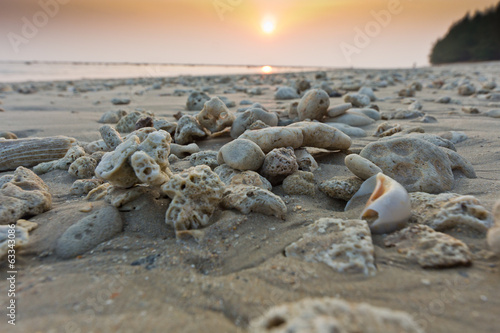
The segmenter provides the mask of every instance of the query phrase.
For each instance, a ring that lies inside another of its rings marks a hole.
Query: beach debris
[[[457,144],[464,141],[468,139],[468,137],[464,132],[456,131],[448,131],[440,134],[439,135],[440,137],[449,141],[453,144]]]
[[[144,116],[144,114],[138,111],[133,111],[120,119],[115,128],[120,133],[128,133],[132,132],[136,129],[135,126],[136,122]]]
[[[494,220],[494,226],[489,229],[487,235],[487,242],[489,247],[495,254],[500,255],[500,201],[499,199],[494,206],[492,213]]]
[[[286,205],[280,197],[265,189],[260,187],[249,185],[232,185],[226,187],[224,193],[221,203],[221,206],[226,209],[235,209],[244,214],[248,214],[252,212],[261,214],[274,216],[278,218],[285,219],[287,210]]]
[[[83,156],[78,158],[69,166],[68,171],[69,174],[77,178],[84,179],[93,177],[95,174],[95,170],[99,161],[90,156]]]
[[[196,115],[196,119],[197,119],[200,125],[208,130],[212,133],[218,132],[222,130],[227,127],[231,127],[235,118],[234,114],[231,112],[229,110],[225,104],[219,97],[214,97],[205,103],[202,110]]]
[[[473,95],[476,91],[476,89],[474,85],[469,83],[466,83],[458,87],[458,94],[462,96],[468,96]]]
[[[373,163],[367,159],[360,156],[356,154],[351,154],[345,157],[345,164],[348,169],[355,175],[361,179],[365,180],[379,173],[383,173],[381,169]]]
[[[130,104],[131,100],[128,98],[113,98],[111,101],[112,104],[115,105],[126,105]]]
[[[123,142],[123,140],[120,135],[114,128],[109,125],[104,125],[99,128],[99,131],[103,140],[106,144],[110,150],[113,150],[119,145]]]
[[[363,114],[350,112],[351,110],[346,111],[346,112],[339,116],[331,118],[328,119],[328,122],[333,122],[342,123],[347,125],[356,127],[369,125],[375,122],[373,119]]]
[[[412,192],[418,191],[432,193],[439,193],[453,189],[454,184],[454,180],[452,169],[459,169],[465,171],[465,175],[470,178],[474,175],[471,172],[473,169],[469,162],[462,158],[455,152],[448,149],[439,147],[431,143],[421,139],[408,137],[397,137],[370,143],[364,147],[359,155],[369,160],[382,169],[383,173],[394,179],[404,187],[407,191]]]
[[[52,198],[47,186],[34,172],[24,167],[19,167],[15,170],[13,175],[7,175],[0,178],[0,225],[14,223],[19,219],[28,216],[32,216],[40,214],[51,209],[52,203]]]
[[[286,247],[285,254],[288,257],[297,257],[309,262],[320,262],[329,266],[338,273],[361,273],[368,276],[373,276],[376,272],[376,268],[374,262],[374,250],[370,230],[366,221],[354,219],[355,220],[346,220],[331,218],[320,218],[308,227],[302,238]]]
[[[127,188],[132,186],[139,181],[135,175],[134,170],[128,160],[137,149],[140,142],[138,136],[132,135],[115,149],[114,151],[106,153],[96,168],[95,173],[98,177],[110,182],[111,184]]]
[[[282,184],[284,192],[289,195],[304,195],[315,196],[315,191],[314,174],[310,172],[304,171],[298,171],[288,176],[284,179]]]
[[[362,108],[367,106],[370,105],[371,100],[370,97],[364,94],[360,93],[349,93],[343,96],[343,98],[345,103],[351,103],[353,107],[355,107]]]
[[[153,186],[160,185],[162,181],[168,180],[170,174],[168,158],[170,147],[171,138],[168,132],[161,130],[157,131],[153,129],[153,132],[149,133],[142,142],[137,135],[131,135],[127,136],[126,140],[113,151],[105,154],[95,170],[95,173],[98,177],[108,181],[114,185],[127,188],[141,182]],[[145,129],[141,129],[135,132],[139,132]]]
[[[205,102],[209,101],[210,97],[206,94],[202,92],[195,91],[190,93],[187,100],[186,105],[187,110],[192,111],[200,111],[203,109]]]
[[[425,268],[430,268],[451,267],[459,265],[469,265],[472,259],[472,255],[467,245],[461,241],[446,234],[437,231],[425,225],[418,224],[407,227],[388,236],[384,240],[384,245],[390,247],[394,245],[399,253],[405,254],[408,259],[416,262],[421,266]]]
[[[0,131],[0,138],[3,138],[9,140],[14,140],[18,138],[17,135],[9,131]]]
[[[221,200],[224,193],[224,184],[214,172],[207,165],[199,165],[188,169],[172,176],[168,182],[164,183],[161,187],[161,192],[171,198],[172,200],[166,212],[165,222],[172,225],[177,233],[182,230],[197,229],[208,225],[210,218]]]
[[[362,86],[364,87],[360,87],[359,91],[358,89],[358,94],[360,94],[368,96],[372,102],[377,100],[377,97],[376,97],[372,88],[367,86]]]
[[[34,166],[33,171],[37,174],[41,175],[54,170],[68,170],[72,163],[73,163],[79,158],[86,155],[85,151],[81,146],[74,145],[67,150],[66,154],[62,158],[48,162],[44,162]]]
[[[312,89],[307,91],[300,101],[298,105],[297,110],[299,120],[303,120],[307,119],[312,120],[322,120],[326,115],[330,102],[328,94],[324,90],[320,89]]]
[[[267,153],[276,148],[289,147],[296,148],[300,148],[304,140],[302,128],[288,127],[270,127],[258,130],[247,131],[240,136],[239,139],[246,139],[254,142],[261,148],[264,153]]]
[[[56,243],[55,252],[58,257],[64,259],[70,259],[82,254],[94,248],[101,243],[110,239],[122,231],[123,223],[118,210],[112,206],[105,206],[83,218],[67,229],[59,238]]]
[[[466,113],[467,114],[479,114],[481,113],[477,107],[471,106],[465,106],[463,107],[462,108],[462,112]]]
[[[349,201],[355,194],[360,188],[363,183],[363,180],[357,177],[334,176],[328,180],[321,182],[319,186],[320,191],[324,192],[329,196],[335,199],[341,199],[339,200]]]
[[[277,100],[285,100],[301,98],[297,92],[296,89],[289,87],[283,86],[278,88],[273,97]]]
[[[192,116],[188,115],[184,115],[179,121],[176,129],[174,139],[175,137],[175,143],[183,145],[187,144],[192,143],[197,139],[203,138],[207,136],[207,132],[203,129],[196,118]]]
[[[250,108],[237,116],[232,125],[230,134],[232,138],[238,138],[242,134],[248,129],[249,129],[259,121],[269,126],[278,126],[278,118],[276,114],[272,112],[269,112],[259,108]]]
[[[344,103],[342,104],[341,104],[333,106],[327,110],[327,116],[331,118],[333,118],[339,116],[343,114],[348,110],[352,108],[353,105],[350,103]]]
[[[335,128],[319,122],[306,122],[304,121],[291,124],[286,128],[300,128],[302,131],[302,142],[299,146],[321,148],[332,150],[346,150],[351,146],[352,142],[349,136],[348,136],[341,131]]]
[[[250,170],[244,171],[240,171],[232,168],[226,164],[222,164],[214,169],[214,171],[225,185],[250,185],[259,187],[271,191],[272,187],[271,183],[265,178],[256,172]]]
[[[103,180],[99,179],[77,179],[72,185],[70,190],[70,194],[78,196],[87,195],[90,191],[103,184]]]
[[[51,161],[62,158],[76,141],[74,138],[59,136],[56,137],[33,138],[6,140],[0,140],[0,171],[13,170],[20,166],[28,167],[32,167],[41,163]]]
[[[306,149],[302,148],[303,149],[297,149],[294,151],[299,170],[305,171],[312,172],[318,169],[318,164],[314,158]]]
[[[265,155],[261,148],[257,144],[250,140],[239,138],[226,144],[219,149],[217,160],[220,165],[226,164],[232,168],[242,171],[249,170],[257,171],[262,165],[264,163]]]
[[[337,298],[305,298],[300,301],[273,306],[262,315],[249,322],[249,333],[283,333],[287,332],[300,333],[313,333],[340,332],[344,333],[365,332],[374,333],[378,332],[391,333],[424,333],[424,331],[408,313],[391,309],[373,306],[366,303],[353,303]]]
[[[411,222],[427,225],[433,229],[440,231],[458,227],[464,227],[484,233],[493,226],[493,217],[481,204],[479,200],[473,196],[467,195],[461,195],[453,193],[443,193],[436,195],[420,192],[410,193],[412,212]]]
[[[281,183],[286,177],[294,173],[298,170],[298,164],[294,153],[294,149],[290,147],[285,148],[276,148],[267,154],[266,155],[259,173],[271,182],[272,185],[277,185]]]
[[[371,194],[361,214],[361,219],[366,220],[373,234],[390,233],[403,227],[411,216],[411,205],[408,193],[403,186],[393,179],[379,172],[377,175],[371,177],[364,182],[360,188],[347,204],[345,210],[347,211],[351,203],[357,198],[371,193]]]
[[[192,154],[189,159],[191,164],[191,165],[195,166],[200,165],[208,165],[211,169],[215,169],[219,164],[217,160],[218,153],[219,152],[210,150],[205,150],[207,151],[203,151]]]
[[[200,152],[200,148],[199,147],[196,143],[192,143],[187,145],[183,145],[172,143],[170,145],[170,152],[171,154],[176,156],[179,158],[183,158],[190,155]]]
[[[104,113],[98,121],[100,123],[111,124],[115,124],[119,122],[121,118],[127,115],[127,111],[125,110],[119,109],[121,110],[111,110]]]
[[[104,141],[105,140],[100,139],[100,140],[93,141],[89,143],[83,143],[82,146],[87,154],[91,154],[99,152],[106,152],[110,151],[109,147],[107,145]]]

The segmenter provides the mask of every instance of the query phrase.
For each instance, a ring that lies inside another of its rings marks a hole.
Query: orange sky
[[[212,64],[235,64],[358,67],[408,67],[415,63],[420,66],[426,65],[432,43],[446,32],[451,23],[459,19],[468,11],[472,12],[496,4],[497,0],[136,0],[0,0],[0,60],[46,60],[183,63]],[[273,16],[277,29],[271,34],[265,34],[261,28],[261,20],[267,16]],[[373,13],[389,13],[389,23],[382,27],[374,18]],[[52,18],[45,16],[41,3],[53,9],[55,3],[59,7]],[[368,29],[371,35],[360,44],[359,32]],[[34,33],[25,26],[31,23],[40,25]]]

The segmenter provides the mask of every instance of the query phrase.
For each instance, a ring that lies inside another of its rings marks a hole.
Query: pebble
[[[360,156],[356,154],[351,154],[345,157],[345,164],[348,169],[355,175],[361,179],[365,180],[383,171],[373,163],[367,159]]]
[[[492,109],[488,111],[484,114],[487,116],[493,118],[500,118],[500,109]]]
[[[350,103],[344,103],[342,104],[333,106],[327,110],[327,116],[332,118],[335,117],[339,116],[343,114],[352,107],[352,104]]]
[[[301,98],[297,92],[294,88],[288,87],[280,87],[275,93],[274,98],[277,100],[285,100]]]
[[[217,159],[219,165],[226,164],[232,168],[242,171],[249,170],[257,171],[262,165],[266,156],[260,147],[252,141],[242,138],[238,138],[224,145],[219,151]]]
[[[131,100],[128,98],[113,98],[111,101],[112,104],[115,105],[126,105],[130,104]]]
[[[298,105],[297,110],[299,120],[303,120],[307,119],[314,120],[322,120],[325,116],[327,112],[330,102],[328,94],[324,90],[320,89],[312,89],[307,91],[300,101]]]
[[[346,103],[350,103],[355,107],[363,108],[364,107],[369,106],[371,101],[369,96],[363,94],[355,93],[349,93],[344,96],[344,100]]]
[[[55,252],[57,256],[63,259],[70,259],[82,254],[96,247],[97,245],[110,239],[121,232],[123,226],[121,218],[117,209],[112,206],[106,206],[83,218],[66,230],[57,241]]]

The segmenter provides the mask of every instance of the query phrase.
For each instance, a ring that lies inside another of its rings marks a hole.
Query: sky
[[[135,0],[0,0],[0,61],[55,61],[122,62],[190,64],[263,65],[389,68],[394,67],[426,66],[432,45],[440,37],[444,36],[451,24],[469,12],[473,13],[496,4],[499,0]]]

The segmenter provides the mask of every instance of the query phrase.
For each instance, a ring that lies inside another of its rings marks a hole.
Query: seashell
[[[371,193],[371,195],[366,204],[361,214],[361,218],[367,221],[371,229],[372,233],[386,233],[394,231],[402,227],[407,221],[411,215],[411,207],[409,195],[403,186],[393,179],[381,173],[380,173],[366,180],[358,191],[346,206],[346,211],[353,200],[357,197]]]
[[[0,141],[0,171],[13,170],[19,166],[32,167],[40,163],[56,160],[64,157],[67,151],[76,140],[69,137],[60,136],[56,137],[34,138],[7,140]]]

